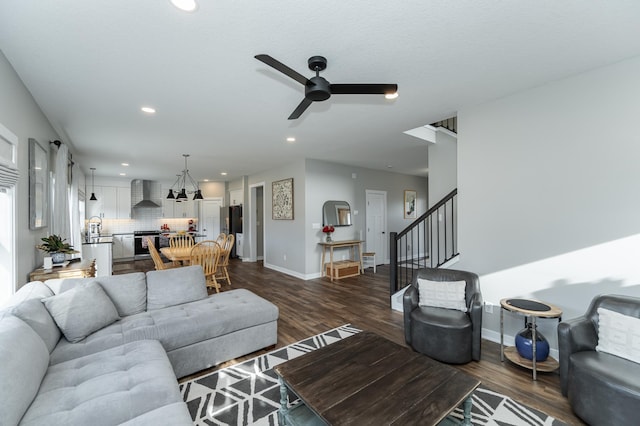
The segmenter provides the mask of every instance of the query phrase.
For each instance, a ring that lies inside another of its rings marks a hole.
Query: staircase
[[[458,257],[457,242],[457,189],[455,189],[430,208],[403,231],[399,233],[390,232],[390,295],[392,296],[411,284],[417,270],[427,267],[435,268],[440,267]]]

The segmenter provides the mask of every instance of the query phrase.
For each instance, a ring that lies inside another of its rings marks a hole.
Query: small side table
[[[43,281],[56,278],[78,278],[95,277],[95,259],[85,259],[78,262],[71,262],[66,266],[49,269],[39,268],[31,272],[29,276],[30,281]]]
[[[555,306],[544,302],[527,299],[508,298],[500,301],[501,308],[500,313],[500,338],[501,362],[503,362],[505,355],[513,363],[532,370],[533,380],[537,380],[537,371],[555,371],[559,366],[558,362],[554,359],[550,357],[546,360],[542,362],[536,362],[536,318],[558,318],[559,323],[561,320],[562,310]],[[527,322],[527,317],[531,317],[532,329],[532,360],[522,358],[518,353],[515,347],[504,348],[504,310],[524,315],[525,319],[525,327]]]

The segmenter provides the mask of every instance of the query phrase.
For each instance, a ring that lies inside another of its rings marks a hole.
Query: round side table
[[[559,365],[557,361],[549,356],[546,361],[537,362],[536,357],[536,318],[558,318],[559,323],[561,320],[562,310],[555,306],[544,302],[529,299],[515,298],[505,298],[500,301],[501,308],[500,313],[500,338],[501,362],[504,361],[505,356],[513,363],[532,370],[533,380],[537,380],[537,371],[553,371],[557,369]],[[525,316],[525,326],[527,322],[527,317],[531,317],[532,329],[532,341],[534,342],[532,346],[533,355],[532,360],[525,359],[519,355],[515,347],[504,348],[504,311],[513,312]]]

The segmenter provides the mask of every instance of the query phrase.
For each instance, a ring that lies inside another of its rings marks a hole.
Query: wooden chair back
[[[205,240],[194,245],[191,250],[190,264],[202,266],[208,287],[214,287],[218,293],[220,287],[215,276],[218,270],[220,255],[222,251],[221,247],[213,240]]]
[[[169,266],[164,264],[158,251],[155,246],[153,241],[154,237],[146,237],[147,241],[147,245],[156,269],[157,270],[161,270],[168,269]]]
[[[216,241],[222,249],[223,248],[224,248],[227,237],[225,233],[220,233],[217,238]]]
[[[190,248],[194,246],[194,241],[193,237],[189,234],[177,234],[175,235],[171,235],[169,239],[169,248]]]

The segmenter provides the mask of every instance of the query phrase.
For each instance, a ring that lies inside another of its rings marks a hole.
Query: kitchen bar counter
[[[109,236],[105,236],[93,237],[86,238],[82,244],[112,244],[113,242],[113,238],[110,234]]]

